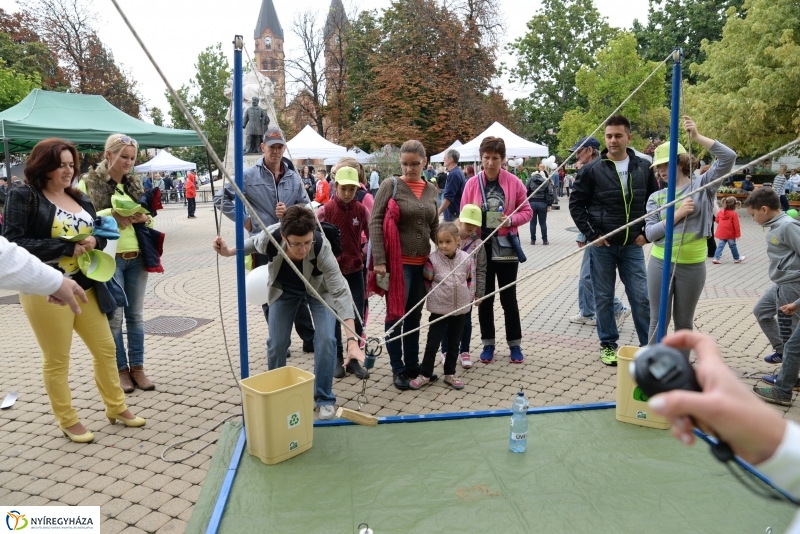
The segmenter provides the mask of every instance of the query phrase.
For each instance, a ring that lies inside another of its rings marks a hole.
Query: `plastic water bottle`
[[[528,427],[527,414],[529,403],[524,394],[522,388],[514,400],[512,407],[511,427],[510,434],[509,447],[512,452],[519,453],[525,452],[527,444]]]

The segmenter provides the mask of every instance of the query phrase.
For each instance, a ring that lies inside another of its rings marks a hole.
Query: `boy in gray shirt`
[[[767,229],[767,254],[769,261],[769,277],[776,284],[766,292],[755,306],[753,312],[757,319],[761,328],[773,347],[774,353],[764,358],[768,363],[783,364],[779,375],[762,377],[764,381],[775,385],[775,388],[755,388],[756,394],[773,403],[780,396],[781,404],[788,401],[791,405],[791,392],[797,381],[800,368],[800,350],[784,352],[784,343],[792,347],[788,341],[796,330],[798,318],[793,312],[797,305],[790,308],[786,305],[800,304],[800,223],[782,212],[778,195],[772,189],[762,187],[750,194],[744,204],[752,219]],[[783,311],[790,311],[789,315]]]

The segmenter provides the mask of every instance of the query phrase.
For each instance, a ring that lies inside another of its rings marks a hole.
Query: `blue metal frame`
[[[244,255],[244,206],[242,200],[237,197],[235,201],[235,236],[238,305],[239,336],[241,379],[249,377],[247,327],[247,321]],[[237,42],[242,42],[242,36],[235,36],[234,44],[233,91],[233,110],[234,126],[233,130],[234,140],[234,176],[236,185],[244,192],[243,171],[243,156],[244,152],[243,137],[243,112],[241,104],[243,100],[242,92],[243,88],[242,67],[242,48],[237,46]]]
[[[206,534],[217,534],[227,502],[244,449],[246,438],[244,425],[241,430],[237,443],[217,500],[206,530]]]
[[[681,76],[683,53],[681,49],[676,49],[673,56],[674,62],[673,69],[670,138],[667,202],[672,202],[675,198],[677,171],[677,150],[679,135]],[[666,221],[663,268],[657,335],[658,343],[665,336],[668,323],[667,311],[671,276],[674,221],[674,205],[666,209]]]

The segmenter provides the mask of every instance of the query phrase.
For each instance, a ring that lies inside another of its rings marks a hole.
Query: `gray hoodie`
[[[777,284],[800,283],[800,222],[782,213],[761,226],[768,229],[766,237],[767,241],[767,253],[769,261],[769,276],[772,281]]]

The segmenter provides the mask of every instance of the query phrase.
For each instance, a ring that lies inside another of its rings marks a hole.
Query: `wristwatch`
[[[346,339],[346,343],[349,343],[349,341],[356,341],[358,344],[359,340],[357,337],[351,336]]]

